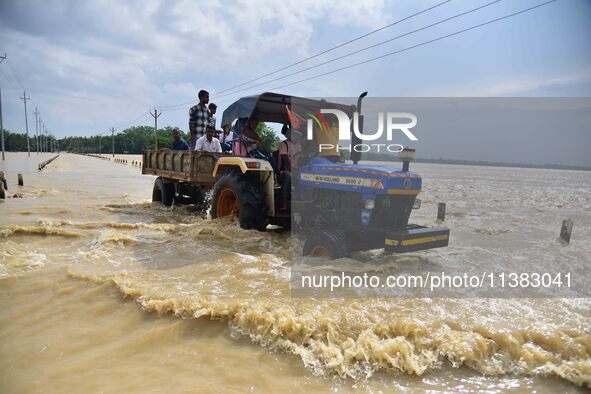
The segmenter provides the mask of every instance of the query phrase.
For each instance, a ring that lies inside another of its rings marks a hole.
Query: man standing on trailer
[[[208,109],[207,105],[209,101],[209,92],[201,89],[198,94],[199,103],[191,108],[189,112],[189,127],[191,143],[191,151],[195,148],[196,141],[205,135],[207,127],[211,125],[212,119],[211,111]]]

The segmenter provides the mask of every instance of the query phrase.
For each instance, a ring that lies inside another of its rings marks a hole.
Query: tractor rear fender
[[[265,191],[265,198],[268,209],[268,216],[271,217],[275,216],[274,191],[274,176],[272,167],[268,161],[260,159],[237,157],[220,157],[217,161],[214,168],[213,173],[214,178],[226,170],[233,169],[237,169],[243,174],[250,173],[254,173],[263,186],[263,190]]]

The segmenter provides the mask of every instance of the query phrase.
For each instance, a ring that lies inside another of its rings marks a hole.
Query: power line
[[[13,76],[13,77],[18,83],[23,90],[27,90],[26,89],[21,80],[14,69],[12,67],[9,61],[7,64],[9,70]]]
[[[522,14],[547,5],[555,2],[558,0],[551,0],[538,4],[516,12],[456,31],[452,33],[441,36],[407,47],[375,57],[359,62],[323,73],[315,75],[302,79],[269,89],[274,90],[280,89],[318,78],[349,69],[401,53],[432,43],[470,31]],[[423,30],[446,21],[466,14],[491,5],[501,0],[497,0],[492,2],[460,14],[458,14],[435,23],[405,34],[407,35],[417,31]],[[178,110],[173,108],[182,106],[190,103],[185,103],[161,107],[162,108],[168,108],[170,112]],[[133,123],[144,116],[148,114],[149,111],[132,122]],[[395,37],[385,42],[391,41],[400,37]],[[379,43],[367,48],[375,47],[382,43]],[[363,49],[350,54],[357,53],[365,49]],[[237,92],[231,93],[236,94]]]
[[[327,72],[319,74],[303,79],[283,85],[272,88],[269,90],[274,90],[283,88],[307,81],[355,67],[381,59],[397,54],[438,41],[470,31],[506,19],[510,18],[523,13],[528,12],[541,7],[557,1],[558,0],[551,0],[545,2],[495,19],[479,24],[445,35],[429,40],[395,51],[347,66],[343,67]]]
[[[120,124],[122,125],[117,126],[117,128],[126,128],[131,125],[135,123],[148,115],[150,111],[149,110],[145,112],[132,121],[125,124]]]
[[[232,92],[221,95],[215,96],[216,98],[223,97],[250,89],[293,76],[319,67],[331,63],[380,46],[398,39],[430,28],[460,17],[474,12],[500,2],[502,0],[495,0],[480,6],[444,19],[428,25],[405,33],[380,42],[343,55],[306,68],[266,81]]]
[[[214,95],[218,95],[259,80],[305,62],[357,41],[405,21],[439,7],[447,3],[451,2],[451,0],[446,0],[442,2],[430,7],[405,17],[389,24],[381,27],[337,45],[329,48],[313,55],[280,68],[258,77],[215,93]],[[196,100],[192,100],[187,102],[161,107],[161,109],[170,109],[187,105],[192,103]]]
[[[7,72],[0,69],[0,75],[4,77],[6,82],[8,82],[8,86],[9,90],[20,91],[20,87],[16,84],[16,80],[13,75]]]
[[[7,62],[7,65],[9,70],[13,77],[18,83],[23,91],[27,91],[35,93],[35,90],[27,89],[23,83],[19,73],[17,69],[13,68],[11,62]],[[31,103],[34,104],[38,105],[34,99],[31,99]]]
[[[234,89],[259,80],[266,77],[300,64],[342,47],[393,26],[434,9],[450,2],[452,0],[447,0],[433,6],[408,16],[374,30],[335,46],[322,51],[318,53],[283,67],[271,72],[248,81],[223,90],[216,93],[219,94]]]

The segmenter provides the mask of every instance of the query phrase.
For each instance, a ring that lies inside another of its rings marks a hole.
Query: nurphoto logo
[[[394,131],[400,130],[410,141],[416,141],[419,139],[409,130],[417,125],[417,118],[414,114],[406,112],[387,112],[384,117],[384,112],[378,112],[378,128],[376,132],[372,133],[366,133],[360,126],[360,116],[358,112],[353,113],[352,125],[351,120],[345,112],[335,109],[322,109],[318,113],[306,113],[309,117],[307,120],[307,140],[313,140],[315,123],[318,130],[333,135],[335,143],[320,143],[318,148],[320,153],[324,150],[339,150],[362,152],[368,152],[372,150],[379,152],[388,151],[386,152],[396,153],[400,152],[404,149],[404,145],[393,143],[355,143],[357,144],[346,143],[351,140],[352,132],[360,141],[375,141],[381,139],[384,133],[384,118],[386,125],[385,129],[386,135],[386,141],[391,142],[394,138]],[[335,116],[338,122],[338,126],[334,121],[327,122],[323,114],[331,114]],[[345,142],[345,145],[340,145],[339,141]],[[401,123],[400,120],[406,120]]]

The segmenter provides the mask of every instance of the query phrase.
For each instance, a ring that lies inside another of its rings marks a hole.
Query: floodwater
[[[290,297],[290,241],[288,233],[245,231],[230,221],[201,218],[191,207],[166,208],[150,204],[153,177],[141,175],[139,167],[65,153],[39,173],[35,164],[52,156],[10,152],[0,168],[7,173],[10,194],[19,193],[23,196],[0,201],[0,389],[2,393],[157,392],[404,392],[445,391],[532,392],[582,392],[591,386],[591,299],[294,299]],[[517,258],[530,267],[529,254],[543,266],[559,260],[591,264],[591,172],[416,164],[414,168],[423,175],[423,206],[410,217],[418,224],[433,224],[438,201],[448,203],[446,223],[451,229],[450,248],[387,257],[368,251],[358,257],[374,256],[394,264],[420,259],[440,264],[472,261]],[[556,240],[562,220],[570,217],[576,221],[570,246]],[[18,171],[24,174],[25,187],[15,186]]]

